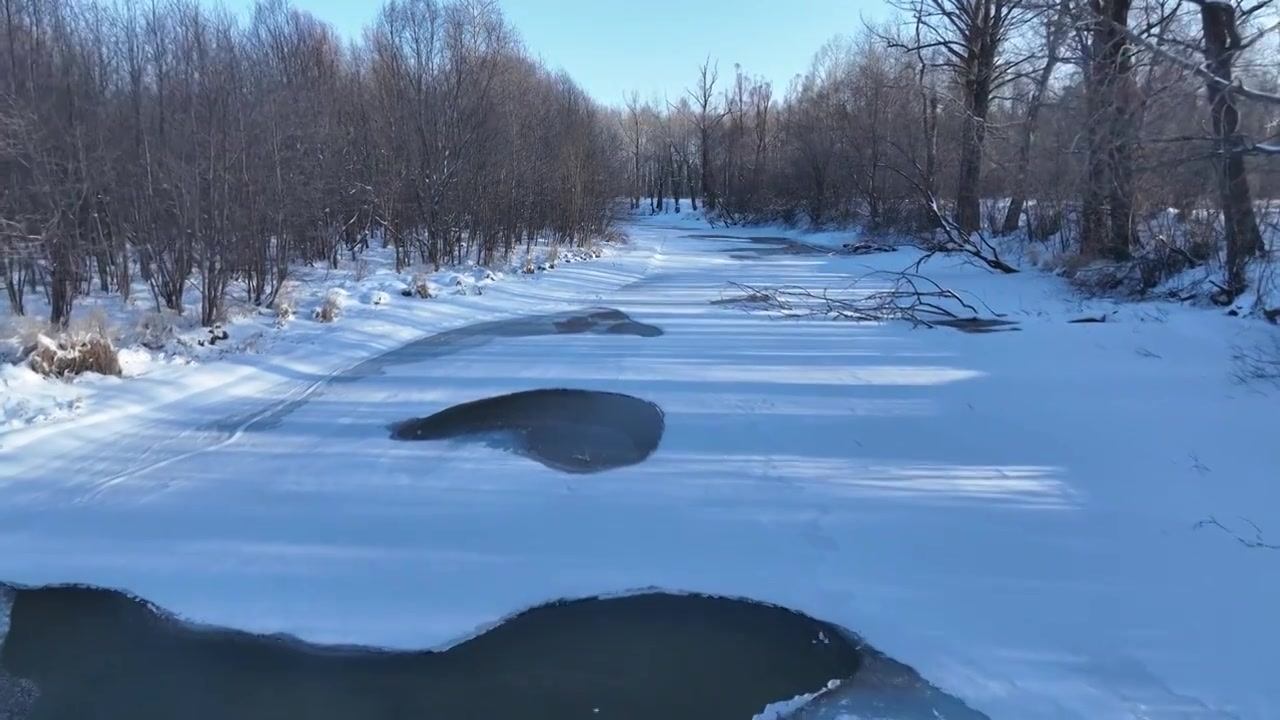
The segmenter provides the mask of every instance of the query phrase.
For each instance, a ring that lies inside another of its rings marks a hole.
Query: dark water
[[[739,236],[723,234],[702,233],[685,235],[685,237],[701,239],[719,239],[736,241],[722,249],[735,259],[750,260],[770,257],[808,255],[831,255],[831,250],[807,244],[790,238],[778,236]]]
[[[624,394],[576,389],[537,389],[482,399],[450,407],[427,417],[402,421],[391,428],[391,438],[401,440],[435,440],[453,438],[473,438],[527,457],[554,469],[571,473],[592,473],[637,464],[648,458],[660,445],[665,425],[663,411],[654,403]]]
[[[990,720],[986,715],[970,707],[963,701],[944,692],[924,679],[915,669],[891,658],[867,644],[860,644],[861,665],[854,677],[823,693],[786,716],[784,720]]]
[[[421,362],[479,348],[499,339],[581,334],[615,335],[651,338],[663,335],[663,330],[656,326],[636,321],[620,310],[609,308],[589,308],[575,311],[522,317],[474,324],[434,334],[364,361],[327,379],[326,384],[352,383],[383,374],[388,368]],[[322,387],[302,397],[286,401],[250,417],[225,418],[207,430],[230,433],[239,431],[252,432],[268,430],[279,426],[289,415],[322,395],[324,391]]]
[[[82,587],[43,587],[13,591],[9,632],[0,651],[0,703],[9,687],[9,705],[0,714],[24,720],[258,720],[289,718],[348,720],[432,719],[519,720],[527,719],[748,720],[769,703],[820,690],[830,680],[855,676],[864,651],[857,638],[833,625],[779,607],[728,598],[655,592],[624,597],[559,601],[519,613],[480,635],[444,651],[396,652],[371,648],[318,646],[287,637],[253,635],[228,629],[190,625],[143,601],[115,591]],[[15,698],[14,687],[28,689],[26,700]]]
[[[930,324],[938,326],[948,327],[972,334],[985,334],[999,332],[1021,331],[1016,322],[996,319],[982,318],[958,318],[954,319],[929,320]]]

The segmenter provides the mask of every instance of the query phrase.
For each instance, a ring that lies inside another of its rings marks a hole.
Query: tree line
[[[1167,276],[1220,254],[1225,265],[1218,301],[1231,302],[1247,288],[1246,266],[1263,251],[1256,199],[1280,197],[1280,46],[1269,1],[1239,7],[1230,0],[895,0],[896,19],[839,36],[817,51],[810,69],[781,89],[737,66],[724,76],[709,58],[683,96],[644,100],[633,94],[617,112],[625,136],[631,203],[656,209],[703,206],[727,222],[796,221],[935,233],[940,226],[961,236],[1023,233],[1083,258],[1138,264],[1140,289],[1149,289]]]
[[[621,131],[611,114],[563,74],[551,72],[530,56],[495,4],[481,0],[390,0],[356,42],[344,42],[332,28],[281,0],[260,0],[244,17],[192,0],[0,0],[0,271],[13,312],[22,314],[28,292],[46,293],[53,323],[66,324],[75,298],[96,288],[130,296],[135,276],[142,279],[157,308],[181,312],[195,284],[203,323],[219,321],[231,287],[243,287],[250,303],[270,304],[296,261],[338,263],[342,253],[359,251],[373,239],[394,246],[398,263],[491,262],[535,241],[582,243],[608,232],[620,194]]]
[[[552,73],[533,58],[490,0],[389,0],[355,42],[283,0],[260,0],[244,17],[194,0],[0,0],[0,271],[11,308],[20,315],[30,292],[46,294],[54,323],[66,324],[75,298],[96,288],[129,296],[138,277],[158,309],[181,311],[197,285],[202,322],[217,322],[233,286],[251,303],[270,304],[296,261],[336,263],[375,240],[393,245],[398,263],[491,262],[537,240],[580,244],[610,231],[621,197],[656,211],[686,203],[725,222],[810,222],[966,238],[1018,233],[1089,260],[1138,261],[1143,289],[1186,267],[1222,257],[1221,300],[1228,303],[1246,290],[1249,264],[1264,251],[1257,200],[1280,196],[1280,52],[1270,0],[1241,7],[1232,0],[895,0],[896,18],[836,37],[817,51],[809,69],[781,87],[738,66],[724,72],[708,58],[684,94],[603,107],[562,73]]]

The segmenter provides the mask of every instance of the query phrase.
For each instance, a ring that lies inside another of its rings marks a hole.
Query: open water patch
[[[317,646],[288,636],[260,636],[224,628],[192,625],[139,598],[99,587],[60,586],[14,589],[9,633],[0,647],[0,670],[30,690],[29,697],[0,707],[0,715],[17,720],[259,720],[295,717],[311,720],[476,719],[746,720],[773,701],[819,690],[834,678],[853,677],[861,664],[858,643],[832,625],[780,607],[727,598],[662,593],[557,601],[519,613],[475,637],[442,651],[393,651],[364,647]]]
[[[662,336],[664,332],[661,327],[635,320],[621,310],[603,307],[592,307],[578,310],[513,318],[477,323],[430,335],[363,361],[324,380],[299,397],[291,398],[248,417],[238,416],[223,419],[208,429],[225,433],[256,432],[278,427],[287,417],[308,403],[322,396],[326,385],[352,383],[382,375],[390,368],[427,361],[481,348],[497,340],[564,335],[588,334],[650,338]]]
[[[955,329],[970,334],[987,334],[999,332],[1009,332],[1022,331],[1017,322],[991,318],[975,318],[965,318],[929,319],[929,324]]]
[[[721,250],[735,259],[747,260],[783,256],[831,255],[831,250],[782,236],[743,236],[709,233],[686,234],[685,237],[696,239],[726,240],[733,241]]]
[[[590,390],[556,388],[530,390],[476,400],[451,407],[426,417],[407,420],[391,425],[391,438],[408,441],[456,439],[474,440],[527,457],[546,466],[563,472],[581,474],[601,472],[644,462],[658,447],[665,431],[664,412],[655,403],[625,394]]]

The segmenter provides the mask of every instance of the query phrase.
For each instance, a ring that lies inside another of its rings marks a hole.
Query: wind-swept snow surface
[[[1249,544],[1280,544],[1280,443],[1275,442],[1276,397],[1233,381],[1232,349],[1262,341],[1270,326],[1173,305],[1085,305],[1042,275],[995,276],[945,257],[928,262],[920,273],[1014,323],[994,332],[779,317],[733,303],[734,285],[840,288],[871,270],[901,270],[917,257],[908,250],[845,258],[811,250],[761,252],[769,243],[706,237],[706,224],[668,218],[636,221],[631,248],[611,257],[507,283],[447,306],[415,305],[393,293],[383,308],[327,327],[281,353],[238,357],[119,383],[120,403],[64,423],[7,430],[0,438],[0,580],[28,584],[79,582],[126,589],[192,619],[253,631],[293,633],[307,640],[419,648],[444,644],[523,608],[551,600],[651,586],[768,600],[849,629],[992,719],[1257,718],[1279,717],[1280,552]],[[387,426],[473,400],[544,387],[620,392],[657,404],[666,418],[660,447],[640,464],[591,475],[567,474],[482,443],[393,441]],[[519,314],[567,312],[584,308],[613,308],[662,334],[552,333],[504,337],[345,378],[342,369],[429,332]],[[840,717],[840,695],[857,682],[817,695],[832,710],[801,717]],[[864,295],[889,276],[872,274],[858,291]]]

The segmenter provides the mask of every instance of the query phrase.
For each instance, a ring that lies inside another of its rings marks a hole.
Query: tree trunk
[[[1045,42],[1046,62],[1036,79],[1025,114],[1014,174],[1013,194],[1000,229],[1001,234],[1015,233],[1020,226],[1020,219],[1026,204],[1032,151],[1039,126],[1039,119],[1050,80],[1059,60],[1060,48],[1069,27],[1066,16],[1067,7],[1065,3],[1050,20]]]
[[[937,197],[938,133],[940,100],[935,92],[922,93],[922,121],[924,134],[925,156],[924,176],[922,183],[930,200]],[[923,206],[919,211],[921,227],[935,227],[938,220],[931,207]],[[925,80],[921,69],[921,84]]]
[[[1097,0],[1091,5],[1096,16],[1093,23],[1087,78],[1087,187],[1085,193],[1081,232],[1081,253],[1087,257],[1129,258],[1134,234],[1132,214],[1134,183],[1132,147],[1137,126],[1134,121],[1131,64],[1126,51],[1127,41],[1121,29],[1126,27],[1131,0]]]
[[[711,165],[709,141],[710,130],[706,125],[705,110],[700,137],[700,157],[701,181],[703,196],[703,204],[705,209],[710,212],[714,211],[716,207],[716,194],[714,188],[713,176]]]
[[[971,97],[967,110],[962,133],[955,215],[956,222],[960,229],[966,232],[978,232],[981,228],[981,189],[982,147],[985,139],[986,117],[986,107],[979,107],[977,100]]]
[[[688,193],[690,200],[691,209],[695,212],[698,210],[697,197],[693,175],[691,162],[687,161],[684,164],[684,171],[688,189]]]
[[[955,218],[957,226],[966,233],[981,231],[981,187],[983,155],[995,61],[994,38],[985,37],[975,40],[976,44],[968,49],[964,78],[966,111],[962,130]]]
[[[1249,257],[1259,252],[1263,246],[1254,210],[1245,164],[1243,141],[1239,132],[1240,117],[1231,94],[1219,83],[1207,82],[1207,93],[1210,103],[1211,124],[1220,155],[1216,164],[1218,191],[1226,236],[1226,281],[1220,302],[1228,305],[1247,289],[1246,265]],[[1234,7],[1226,3],[1204,2],[1200,7],[1204,39],[1204,54],[1208,68],[1221,82],[1230,83],[1233,78],[1233,56],[1241,47]]]

